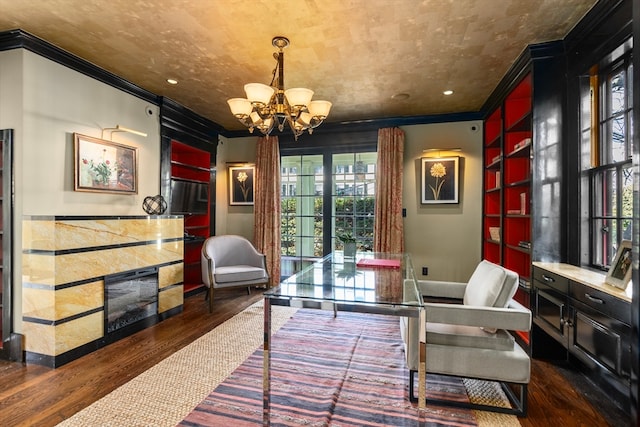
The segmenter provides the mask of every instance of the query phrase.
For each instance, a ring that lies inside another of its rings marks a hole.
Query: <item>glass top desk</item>
[[[282,282],[279,286],[270,289],[264,293],[264,314],[263,425],[269,425],[270,394],[270,367],[271,305],[332,310],[336,316],[338,311],[346,311],[412,317],[420,318],[421,329],[426,328],[424,308],[409,254],[372,253],[368,252],[357,253],[355,257],[344,257],[342,252],[335,252],[310,265]],[[421,330],[419,377],[419,408],[425,408],[425,347],[426,331]]]

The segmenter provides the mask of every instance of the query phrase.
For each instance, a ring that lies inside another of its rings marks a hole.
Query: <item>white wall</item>
[[[257,136],[250,137],[229,139],[221,137],[217,149],[216,167],[217,171],[216,178],[216,235],[229,234],[235,234],[243,236],[252,241],[254,237],[254,206],[229,206],[229,185],[227,167],[235,163],[255,163]]]
[[[404,126],[405,138],[403,196],[403,204],[408,212],[404,222],[405,232],[405,250],[411,253],[413,262],[418,278],[454,281],[467,281],[481,258],[482,192],[483,169],[482,164],[482,121],[477,121]],[[460,156],[460,173],[462,177],[460,183],[459,204],[422,205],[420,194],[420,158],[434,155],[422,151],[431,148],[461,148],[460,152],[449,152],[445,154]],[[422,267],[428,267],[428,276],[421,276]]]
[[[14,225],[14,302],[16,331],[21,332],[21,235],[22,215],[145,215],[141,205],[145,196],[159,194],[160,166],[160,139],[158,107],[26,50],[16,49],[0,53],[0,129],[14,129],[14,168],[15,190]],[[74,191],[74,155],[73,132],[101,138],[103,129],[119,125],[148,133],[147,138],[127,133],[106,133],[103,138],[138,148],[138,195],[130,195],[78,192]],[[154,114],[146,114],[149,108]]]

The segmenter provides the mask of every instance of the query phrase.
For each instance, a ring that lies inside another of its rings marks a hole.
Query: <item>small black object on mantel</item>
[[[164,213],[167,208],[167,204],[164,198],[160,194],[155,196],[149,196],[145,197],[142,206],[145,212],[150,215],[160,215]]]

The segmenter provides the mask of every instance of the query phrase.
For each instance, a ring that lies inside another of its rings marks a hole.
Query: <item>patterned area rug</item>
[[[300,310],[273,336],[272,361],[271,426],[416,426],[478,426],[474,411],[454,408],[431,406],[421,413],[408,400],[408,372],[405,366],[397,317],[340,312],[335,319],[332,312],[312,310]],[[259,348],[183,420],[180,426],[256,426],[262,424],[262,352]],[[452,400],[467,401],[468,397],[464,382],[458,379],[429,375],[427,379],[427,397]]]
[[[178,424],[187,425],[190,419],[200,425],[216,426],[221,424],[193,420],[198,412],[207,417],[208,411],[202,410],[212,391],[233,373],[248,357],[257,376],[252,387],[261,390],[262,362],[254,359],[261,354],[255,350],[262,345],[263,312],[261,300],[210,332],[58,425],[60,427],[94,427],[98,426],[121,427],[172,427]],[[498,426],[515,427],[521,426],[515,416],[478,411],[474,411],[478,425],[482,427]],[[297,309],[282,307],[273,307],[272,326],[274,332],[287,322],[294,328],[297,323],[289,321]],[[466,384],[470,397],[476,395],[494,400],[507,399],[494,388],[476,387],[472,384]],[[448,412],[446,408],[428,407],[430,416],[446,419]],[[395,372],[403,366],[402,356],[398,355],[396,365],[389,369]],[[225,418],[222,425],[228,427],[240,425]],[[257,407],[260,412],[255,419],[261,419],[261,391]],[[456,394],[462,395],[459,384],[452,384]],[[463,414],[461,425],[468,425],[468,414]],[[403,374],[397,379],[404,385],[408,378]],[[381,375],[378,381],[389,382],[388,375]],[[274,341],[274,345],[286,350],[286,345]],[[392,409],[396,417],[399,412],[394,408],[384,408],[385,412]],[[273,379],[281,378],[281,372],[274,372]],[[364,325],[370,330],[374,329],[374,323]],[[341,360],[339,365],[345,367],[350,363]],[[397,324],[397,320],[391,316],[387,318]],[[312,353],[308,346],[303,353]],[[347,313],[339,313],[340,320]],[[429,388],[435,382],[429,379]],[[292,366],[303,367],[292,362]],[[280,392],[275,385],[274,392]],[[354,396],[360,400],[364,396]],[[274,340],[279,338],[276,332]],[[375,423],[378,427],[384,424]]]

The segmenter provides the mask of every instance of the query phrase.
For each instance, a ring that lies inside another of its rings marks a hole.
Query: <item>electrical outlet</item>
[[[422,267],[422,274],[423,276],[427,276],[428,274],[428,267]]]

